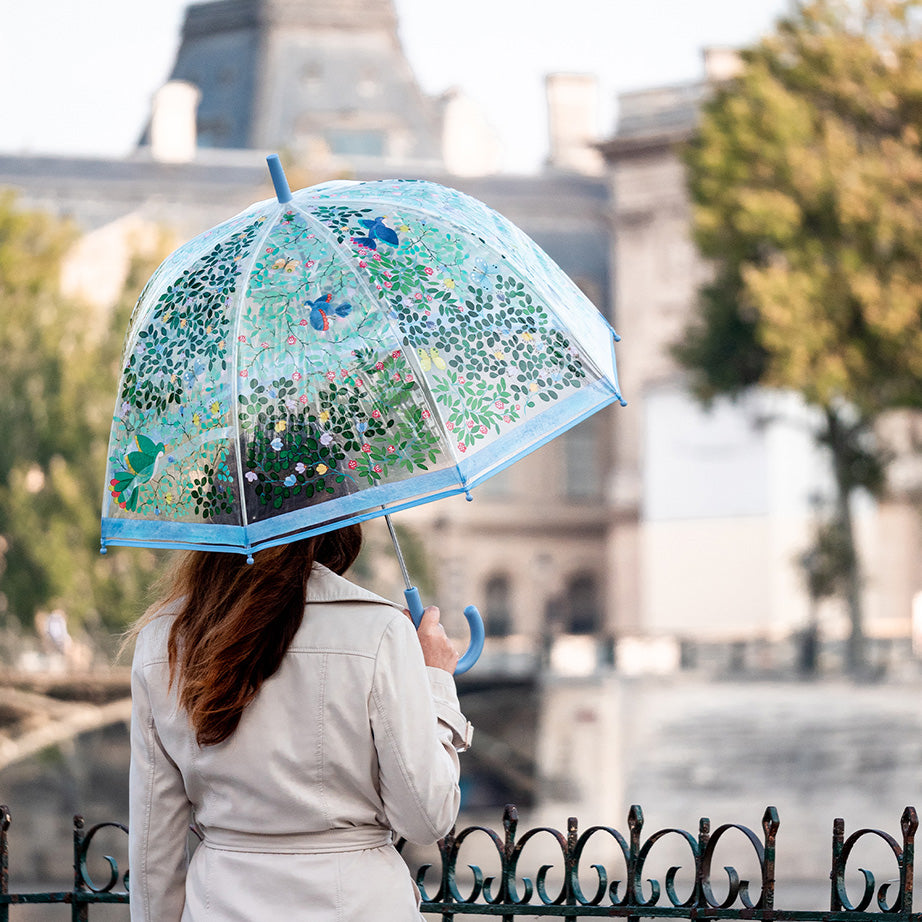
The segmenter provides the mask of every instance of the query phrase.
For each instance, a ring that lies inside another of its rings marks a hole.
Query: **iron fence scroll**
[[[452,833],[438,843],[439,867],[424,863],[414,874],[422,899],[422,911],[450,922],[457,916],[498,916],[510,922],[517,917],[624,918],[738,919],[766,922],[884,922],[922,922],[922,914],[912,912],[914,839],[919,823],[915,808],[907,807],[901,816],[900,840],[879,829],[860,828],[846,838],[843,819],[833,823],[829,910],[791,910],[775,908],[776,839],[780,823],[775,807],[765,809],[759,834],[741,824],[724,824],[713,830],[707,817],[700,820],[697,835],[673,826],[645,835],[642,809],[635,805],[629,810],[626,835],[609,826],[594,825],[581,832],[576,818],[569,819],[565,833],[551,827],[535,827],[519,835],[517,809],[510,805],[504,810],[501,835],[489,827],[474,825]],[[115,829],[127,834],[126,825],[108,821],[86,829],[82,816],[73,817],[74,878],[72,890],[14,894],[9,891],[9,808],[0,805],[0,922],[9,922],[11,906],[40,903],[70,905],[71,919],[88,922],[91,905],[129,903],[129,871],[121,873],[115,858],[104,854],[109,879],[94,882],[88,867],[93,840],[102,829]],[[880,883],[869,869],[858,868],[864,886],[858,901],[850,900],[846,883],[847,867],[859,841],[882,840],[895,861],[896,875]],[[686,894],[677,884],[680,865],[650,870],[653,848],[668,838],[688,852]],[[749,863],[757,866],[757,874],[745,879],[732,864],[715,873],[717,854],[730,834],[746,843]],[[488,876],[478,864],[461,864],[466,842],[486,836],[488,853],[498,869]],[[541,864],[531,876],[523,875],[523,850],[537,840],[550,847],[555,861]],[[612,867],[586,857],[601,840],[614,855],[619,874],[613,874]]]

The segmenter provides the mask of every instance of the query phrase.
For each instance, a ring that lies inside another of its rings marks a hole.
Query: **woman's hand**
[[[429,606],[424,610],[417,634],[423,653],[425,662],[427,666],[443,669],[451,674],[455,671],[459,657],[440,622],[440,609],[435,606]],[[410,612],[404,609],[406,616],[410,617]]]

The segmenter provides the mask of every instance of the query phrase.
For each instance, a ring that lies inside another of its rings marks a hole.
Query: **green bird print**
[[[142,434],[138,434],[134,439],[137,450],[127,453],[124,460],[126,470],[115,471],[110,482],[110,493],[120,507],[129,511],[135,511],[137,507],[139,486],[149,481],[154,474],[157,461],[165,451],[164,443],[156,443]]]

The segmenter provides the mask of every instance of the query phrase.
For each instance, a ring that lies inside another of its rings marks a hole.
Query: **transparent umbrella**
[[[110,439],[102,520],[102,544],[241,552],[251,558],[255,551],[460,493],[468,494],[475,486],[613,401],[621,401],[613,348],[618,337],[595,307],[551,259],[519,229],[475,198],[427,181],[328,182],[292,194],[275,155],[268,159],[277,194],[191,240],[168,257],[146,284],[131,319]],[[470,668],[483,633],[479,617],[467,610],[474,640],[458,669]],[[418,622],[422,607],[404,570],[411,610]]]

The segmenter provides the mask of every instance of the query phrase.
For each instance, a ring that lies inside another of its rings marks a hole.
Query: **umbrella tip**
[[[271,154],[266,157],[269,171],[279,203],[284,204],[292,200],[292,196],[288,182],[279,158],[277,154]]]
[[[248,553],[248,555],[246,559],[246,563],[249,565],[253,565],[255,561],[253,556],[252,553]]]

